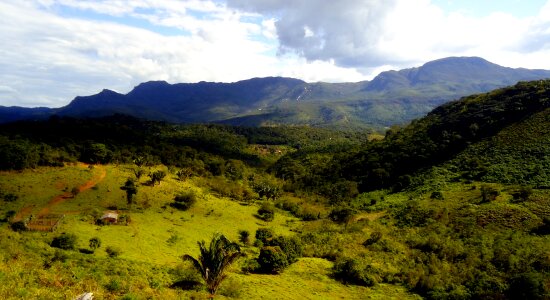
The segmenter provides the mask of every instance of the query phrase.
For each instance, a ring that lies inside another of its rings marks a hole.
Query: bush
[[[117,257],[121,254],[121,250],[115,247],[109,246],[105,248],[105,250],[108,256],[112,258],[116,258]]]
[[[482,203],[485,203],[490,202],[495,200],[496,198],[500,193],[501,192],[497,189],[488,185],[485,184],[481,186],[480,190],[482,198]]]
[[[528,186],[521,186],[511,191],[511,195],[513,196],[513,202],[520,202],[527,201],[532,194],[533,192],[532,188]]]
[[[186,192],[184,192],[179,194],[174,198],[174,202],[170,204],[173,207],[177,209],[185,211],[191,208],[196,202],[196,196],[194,192],[190,191]]]
[[[26,223],[23,221],[18,221],[10,224],[10,228],[14,231],[16,232],[27,231],[28,229]]]
[[[369,237],[363,244],[365,246],[369,246],[374,244],[378,242],[382,237],[382,233],[378,231],[374,231]]]
[[[355,210],[349,207],[336,207],[331,211],[329,215],[329,219],[330,219],[336,223],[341,224],[348,224],[352,219],[355,213]]]
[[[150,181],[153,186],[156,185],[157,182],[159,185],[166,175],[166,172],[162,170],[158,170],[150,173],[149,176],[151,180]]]
[[[510,285],[507,293],[510,299],[548,299],[549,295],[546,290],[545,285],[544,278],[541,274],[532,272],[530,273],[525,273],[517,275],[511,279]]]
[[[280,248],[287,257],[288,264],[291,264],[297,261],[302,255],[303,251],[301,242],[302,241],[295,237],[278,236],[274,238],[266,241],[266,246],[275,246]]]
[[[89,240],[89,246],[92,251],[94,251],[101,246],[101,241],[98,237],[94,237]]]
[[[123,288],[121,282],[117,279],[111,279],[108,283],[104,285],[105,289],[110,292],[113,293],[120,292],[122,289]]]
[[[279,246],[268,246],[262,248],[258,259],[258,263],[262,272],[269,273],[279,273],[290,264],[289,263],[286,255]]]
[[[258,264],[258,259],[249,259],[245,261],[242,266],[242,271],[246,274],[252,273],[259,272],[261,271],[261,267],[259,263]]]
[[[337,260],[334,265],[332,269],[332,273],[335,279],[339,280],[345,283],[348,283],[366,286],[372,286],[377,283],[377,272],[373,267],[369,265],[365,265],[356,258],[343,257]]]
[[[431,199],[439,200],[443,200],[444,198],[443,194],[441,194],[443,193],[439,191],[435,191],[431,193],[430,198]]]
[[[222,177],[215,177],[207,180],[207,185],[215,192],[219,195],[224,197],[228,197],[234,200],[239,201],[249,202],[258,196],[254,192],[247,187],[240,184],[236,182],[229,182]]]
[[[76,247],[77,240],[77,236],[74,234],[68,234],[64,233],[59,236],[55,237],[50,244],[51,247],[59,248],[65,250],[74,250]]]
[[[273,233],[272,229],[268,228],[260,228],[256,230],[255,236],[256,240],[260,241],[265,244],[267,241],[267,240],[272,238],[273,237]]]
[[[13,202],[17,201],[19,197],[16,195],[11,193],[7,193],[3,195],[3,197],[4,201],[9,202]]]
[[[317,207],[305,204],[302,204],[296,216],[300,218],[305,221],[310,221],[317,220],[321,218],[322,210]]]
[[[246,230],[240,230],[239,233],[239,241],[245,245],[249,245],[250,243],[250,232]]]
[[[295,237],[290,237],[279,236],[271,239],[267,239],[263,242],[266,246],[260,250],[260,255],[257,260],[259,267],[256,267],[257,271],[268,273],[274,273],[274,274],[282,272],[286,267],[295,262],[302,256],[302,245],[300,240]],[[249,268],[249,271],[254,271]]]
[[[259,218],[267,222],[273,221],[275,213],[275,209],[272,203],[264,202],[257,212]]]

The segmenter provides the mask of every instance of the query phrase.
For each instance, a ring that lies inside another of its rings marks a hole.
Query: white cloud
[[[141,82],[151,80],[166,80],[172,82],[192,82],[204,80],[219,81],[233,81],[260,75],[267,76],[276,73],[276,58],[265,54],[272,46],[253,40],[250,35],[262,35],[262,25],[240,21],[239,14],[229,11],[222,11],[218,6],[200,1],[185,2],[187,6],[206,11],[212,9],[218,15],[212,20],[206,21],[190,16],[186,16],[195,23],[189,26],[190,35],[166,36],[147,30],[120,24],[60,17],[54,13],[54,2],[46,3],[48,10],[43,11],[29,1],[22,5],[15,1],[0,3],[0,40],[11,42],[0,46],[0,82],[5,82],[25,95],[17,98],[5,93],[0,94],[0,105],[12,105],[33,106],[37,105],[58,106],[68,103],[75,96],[95,93],[104,88],[125,92]],[[127,14],[131,11],[122,5],[109,6],[105,3],[97,3],[90,1],[64,1],[65,4],[111,14]],[[171,5],[177,6],[181,1],[159,1],[166,9]]]
[[[223,2],[212,0],[26,0],[2,0],[0,4],[0,83],[0,105],[36,106],[41,105],[56,107],[66,104],[75,96],[93,94],[106,87],[124,93],[141,82],[151,80],[166,80],[170,82],[222,81],[227,82],[262,76],[288,76],[310,81],[357,81],[371,78],[380,71],[415,66],[430,60],[448,56],[480,56],[505,66],[550,69],[550,0],[537,16],[519,17],[503,13],[486,14],[480,17],[460,12],[446,12],[429,0],[347,0],[335,1],[227,0],[227,7]]]
[[[273,0],[228,0],[229,5],[238,9],[260,13],[278,19],[275,23],[281,52],[292,51],[312,61],[318,60],[333,61],[339,66],[356,68],[364,73],[382,65],[405,67],[447,56],[480,56],[508,66],[518,66],[523,63],[532,68],[543,52],[549,55],[550,35],[550,0],[537,17],[519,17],[500,12],[495,6],[495,12],[481,17],[470,15],[460,11],[448,12],[437,6],[431,0],[393,0],[389,1],[361,0],[328,1],[320,0],[298,1],[289,2]],[[543,62],[538,61],[539,67],[550,68],[550,60]]]

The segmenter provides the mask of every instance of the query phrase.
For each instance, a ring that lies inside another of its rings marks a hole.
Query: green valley
[[[405,126],[392,126],[383,137],[355,128],[337,130],[300,126],[243,127],[226,125],[184,125],[142,120],[122,115],[85,119],[54,116],[44,121],[19,121],[0,125],[0,279],[0,297],[4,299],[41,299],[74,298],[89,291],[98,299],[362,299],[550,299],[550,174],[548,170],[550,114],[550,80],[537,80],[466,97],[443,105]],[[237,251],[241,254],[228,268],[215,295],[208,291],[203,277],[184,255],[205,258],[197,243],[205,240],[206,249],[221,233],[229,242],[221,242],[222,254]],[[241,125],[255,125],[244,118]],[[52,231],[40,231],[49,225]]]

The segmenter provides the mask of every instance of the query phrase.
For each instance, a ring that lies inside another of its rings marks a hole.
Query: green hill
[[[187,298],[207,299],[209,295],[195,269],[179,260],[182,254],[198,255],[197,241],[206,240],[218,231],[239,244],[246,255],[229,269],[216,298],[351,299],[550,299],[550,192],[548,181],[550,80],[519,83],[513,86],[463,98],[441,106],[407,126],[391,128],[383,139],[369,139],[366,132],[335,131],[308,127],[237,127],[217,125],[179,125],[141,120],[120,115],[98,119],[55,118],[39,122],[29,121],[0,125],[0,185],[0,275],[2,282],[0,297],[7,299],[34,298],[72,298],[86,291],[104,299]],[[105,211],[119,211],[121,225],[103,225],[97,221]],[[54,232],[38,232],[25,230],[47,227],[55,219]],[[90,239],[96,237],[103,243],[95,251],[90,248]],[[127,192],[132,185],[138,190],[130,199]],[[73,247],[60,247],[59,238]],[[269,238],[269,227],[275,236]]]

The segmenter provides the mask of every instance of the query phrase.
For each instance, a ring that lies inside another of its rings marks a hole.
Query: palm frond
[[[223,235],[219,233],[215,233],[208,247],[206,245],[205,241],[198,242],[200,253],[198,259],[186,254],[182,256],[183,260],[191,261],[195,269],[200,272],[210,293],[215,294],[220,284],[227,276],[225,273],[226,269],[238,258],[244,256],[240,251],[240,248],[238,244],[230,241]]]

